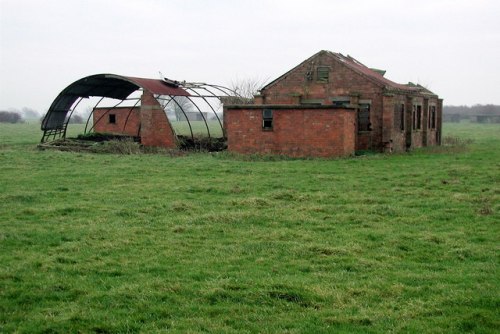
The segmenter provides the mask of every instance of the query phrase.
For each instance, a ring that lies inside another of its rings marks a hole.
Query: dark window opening
[[[358,128],[358,132],[367,131],[371,131],[370,114],[370,105],[368,104],[361,104],[357,114]]]
[[[417,106],[413,105],[412,118],[412,129],[415,130],[416,128],[416,107]]]
[[[262,126],[263,130],[272,130],[273,128],[273,110],[269,109],[264,109],[263,112],[263,121]]]
[[[400,131],[404,131],[405,127],[405,121],[404,110],[405,112],[404,104],[395,104],[394,107],[394,129],[399,129]]]
[[[350,105],[350,98],[348,97],[334,97],[330,100],[332,100],[332,104],[336,107],[346,107]]]
[[[327,67],[318,67],[317,70],[317,80],[319,81],[328,82],[329,80],[329,68]]]
[[[435,129],[436,127],[436,106],[431,106],[430,109],[430,117],[429,121],[430,125],[429,127],[432,129]]]
[[[421,129],[422,111],[422,107],[419,105],[413,105],[413,114],[412,112],[413,127],[412,125],[413,130],[417,130]]]
[[[422,108],[419,104],[417,107],[417,129],[421,129],[422,127]]]
[[[402,104],[400,106],[400,117],[401,119],[400,130],[403,131],[405,130],[405,106],[406,105]]]
[[[112,124],[116,124],[116,115],[114,114],[109,114],[109,123]]]

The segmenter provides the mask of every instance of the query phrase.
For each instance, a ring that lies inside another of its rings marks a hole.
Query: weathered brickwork
[[[442,100],[436,95],[421,86],[411,84],[403,85],[395,83],[383,77],[380,71],[370,69],[348,56],[344,56],[327,51],[321,51],[266,86],[256,98],[257,103],[299,105],[314,103],[324,105],[331,105],[342,100],[347,100],[350,106],[362,110],[364,106],[369,105],[369,125],[361,124],[361,117],[355,117],[356,129],[354,134],[356,150],[372,150],[390,152],[398,152],[413,148],[440,144],[442,109]],[[415,115],[418,106],[418,127],[413,125]],[[431,112],[435,106],[433,114],[435,121],[431,122]]]
[[[140,124],[140,107],[119,107],[117,108],[94,108],[93,114],[94,130],[97,132],[103,133],[122,134],[130,136],[139,136]]]
[[[355,148],[355,111],[351,109],[328,107],[316,107],[263,105],[261,106],[227,106],[224,110],[224,123],[226,127],[229,151],[245,154],[277,154],[295,157],[331,157],[346,156],[354,154]],[[263,109],[272,110],[272,129],[263,129]]]
[[[155,98],[148,92],[144,92],[141,98],[141,107],[97,108],[93,111],[94,129],[97,132],[101,132],[127,135],[140,137],[141,144],[148,146],[152,146],[170,148],[175,148],[178,144],[172,128],[163,109]]]
[[[141,126],[141,143],[146,146],[150,146],[170,148],[177,148],[177,142],[176,137],[169,121],[163,109],[151,93],[145,91],[141,97],[141,110],[140,114]]]

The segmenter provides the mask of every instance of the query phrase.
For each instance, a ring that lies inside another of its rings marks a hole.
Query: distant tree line
[[[19,113],[11,111],[0,111],[0,123],[20,123],[24,122],[23,118],[22,117]]]
[[[478,104],[471,106],[443,106],[443,114],[457,114],[466,116],[485,115],[500,115],[500,105],[495,105],[491,104],[483,105]]]
[[[7,110],[0,110],[0,123],[22,123],[29,120],[36,120],[41,116],[37,111],[27,107],[25,107],[20,110],[19,109],[11,108]]]
[[[494,105],[490,104],[484,105],[477,104],[472,106],[443,106],[443,118],[445,122],[459,122],[463,120],[467,119],[473,122],[479,122],[486,123],[491,122],[498,123],[500,119],[500,105]]]
[[[25,107],[20,110],[14,108],[7,110],[0,110],[0,123],[12,123],[10,124],[19,123],[23,123],[27,121],[42,121],[45,116],[40,116],[40,113],[35,110]],[[70,124],[80,124],[84,123],[89,115],[73,114],[69,121]]]

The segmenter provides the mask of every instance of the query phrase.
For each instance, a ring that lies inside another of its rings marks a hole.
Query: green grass
[[[377,155],[332,160],[278,159],[267,157],[244,157],[223,153],[171,157],[164,155],[117,155],[40,151],[34,147],[42,135],[36,125],[0,125],[0,332],[39,333],[118,333],[155,332],[184,333],[385,333],[389,332],[432,333],[492,333],[500,328],[499,258],[500,132],[499,125],[445,124],[445,135],[474,140],[467,146],[417,150],[409,154]]]

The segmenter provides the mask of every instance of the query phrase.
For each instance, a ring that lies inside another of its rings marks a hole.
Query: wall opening
[[[272,131],[273,129],[273,110],[271,109],[263,109],[262,116],[263,116],[262,129],[266,131]]]

